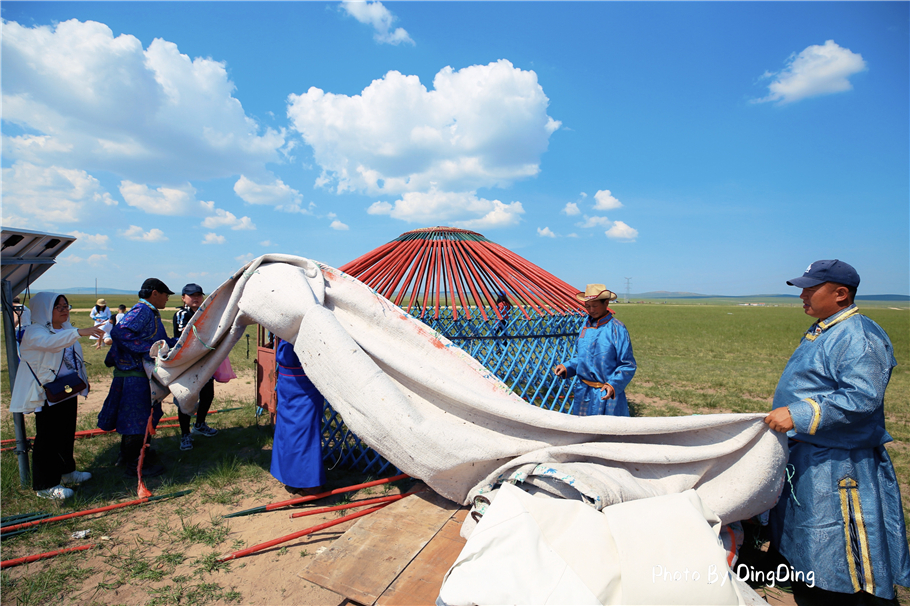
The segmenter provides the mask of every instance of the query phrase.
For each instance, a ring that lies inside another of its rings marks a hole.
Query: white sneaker
[[[65,485],[78,484],[90,480],[93,474],[76,470],[67,474],[63,474],[61,477],[61,484]]]
[[[37,496],[41,498],[56,500],[61,500],[72,497],[74,493],[72,489],[66,488],[60,485],[48,489],[37,491]]]

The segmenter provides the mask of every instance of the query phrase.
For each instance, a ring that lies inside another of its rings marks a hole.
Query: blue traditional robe
[[[112,345],[105,359],[105,365],[114,367],[114,376],[109,393],[98,416],[98,427],[107,431],[115,429],[122,435],[133,435],[144,434],[150,413],[154,412],[152,424],[157,425],[162,415],[160,402],[156,403],[153,411],[149,381],[143,369],[143,359],[150,359],[149,350],[156,341],[164,340],[172,347],[177,340],[167,336],[158,311],[151,303],[141,299],[111,330]]]
[[[863,317],[853,305],[811,327],[788,362],[774,394],[773,408],[788,407],[795,426],[790,432],[789,481],[771,515],[772,543],[796,571],[814,571],[816,586],[829,591],[852,594],[862,590],[886,599],[893,598],[893,584],[910,585],[910,558],[898,484],[891,460],[883,445],[892,439],[885,429],[884,396],[895,362],[889,337],[873,320]]]
[[[309,488],[321,486],[326,482],[321,451],[321,436],[324,402],[323,396],[307,377],[290,343],[280,339],[276,351],[276,362],[278,366],[276,390],[277,394],[277,408],[270,473],[285,485],[296,488]]]
[[[563,364],[567,370],[567,378],[578,375],[579,379],[575,382],[572,414],[581,416],[598,415],[630,416],[625,389],[634,376],[637,366],[634,358],[629,334],[625,326],[609,313],[605,317],[593,322],[589,318],[579,335],[574,357]],[[614,398],[602,400],[603,390],[584,384],[580,379],[584,379],[593,382],[610,384],[615,390]]]

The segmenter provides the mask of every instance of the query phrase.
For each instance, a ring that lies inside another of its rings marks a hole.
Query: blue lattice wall
[[[546,409],[570,413],[572,406],[572,389],[576,379],[562,380],[553,375],[552,368],[573,355],[578,333],[586,318],[583,314],[539,316],[532,312],[527,319],[518,309],[513,309],[505,321],[499,321],[492,309],[486,308],[487,321],[476,309],[472,309],[472,318],[468,320],[462,311],[455,321],[449,309],[440,310],[440,319],[429,316],[436,310],[428,310],[422,319],[419,310],[412,310],[412,314],[445,336],[487,367],[517,394],[532,404]],[[390,468],[390,464],[362,442],[345,427],[340,415],[326,402],[323,432],[323,457],[330,468],[336,465],[378,475]]]

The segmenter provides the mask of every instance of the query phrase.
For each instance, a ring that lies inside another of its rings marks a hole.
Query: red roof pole
[[[486,321],[487,317],[484,307],[480,302],[480,298],[475,289],[473,282],[468,274],[467,262],[462,255],[455,254],[455,259],[459,269],[459,273],[470,290],[476,304],[481,313],[483,319]],[[461,249],[462,241],[456,241],[455,245],[456,249]]]

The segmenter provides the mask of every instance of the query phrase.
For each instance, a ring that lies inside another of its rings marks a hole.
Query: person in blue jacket
[[[910,586],[910,556],[897,478],[884,444],[893,440],[885,428],[884,396],[895,362],[891,340],[880,326],[860,313],[853,301],[861,278],[853,267],[839,260],[825,260],[812,263],[802,276],[786,283],[801,288],[804,313],[816,319],[787,363],[774,394],[773,411],[764,419],[770,428],[789,435],[788,481],[770,516],[771,544],[788,562],[794,576],[814,572],[814,583],[792,583],[797,604],[862,604],[883,603],[894,598],[894,584]]]
[[[625,390],[634,375],[637,368],[628,331],[622,323],[615,319],[613,310],[609,309],[608,303],[617,298],[616,294],[609,290],[602,284],[588,284],[584,293],[580,292],[575,297],[584,304],[589,317],[579,335],[574,357],[553,369],[554,374],[564,379],[577,375],[579,380],[575,382],[572,413],[579,416],[598,415],[630,416]]]

